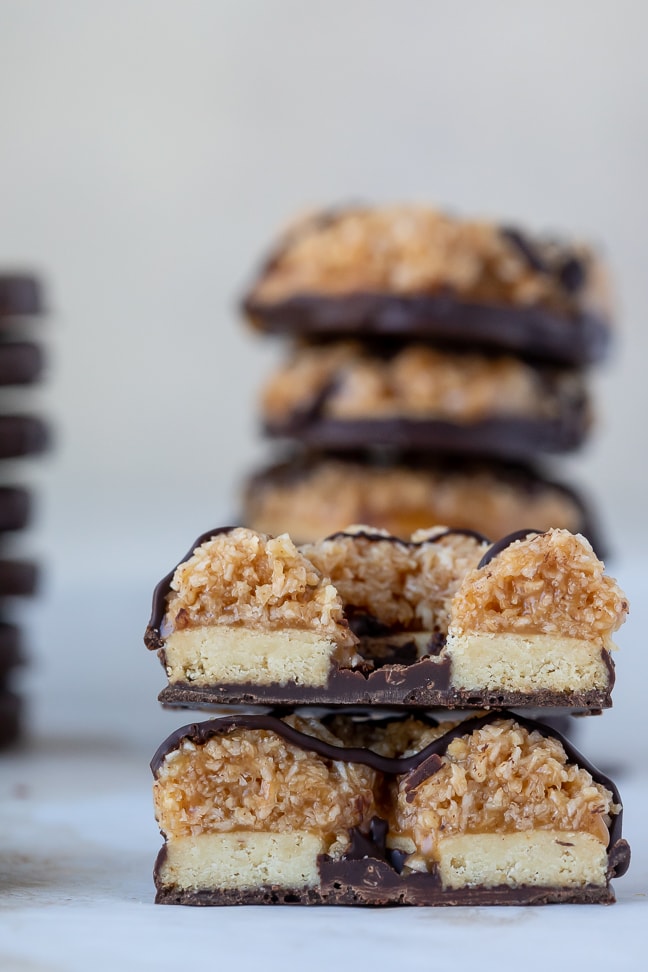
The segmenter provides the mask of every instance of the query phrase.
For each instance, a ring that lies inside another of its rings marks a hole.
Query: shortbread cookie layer
[[[277,245],[245,299],[244,308],[251,320],[264,330],[312,336],[397,336],[493,347],[562,362],[579,364],[603,358],[609,342],[609,303],[603,271],[587,246],[531,237],[515,229],[474,221],[463,221],[424,207],[404,206],[378,209],[356,208],[318,214],[294,226]]]
[[[627,600],[583,537],[560,530],[509,536],[492,547],[481,534],[438,527],[404,540],[364,527],[357,527],[297,549],[287,535],[274,539],[244,528],[228,528],[201,536],[183,562],[157,586],[145,642],[158,651],[170,682],[159,698],[166,703],[202,705],[229,703],[363,705],[434,707],[554,706],[588,711],[609,706],[614,677],[612,636],[626,616]]]
[[[291,360],[277,371],[267,383],[261,404],[266,434],[293,438],[316,448],[357,448],[375,445],[516,458],[532,457],[540,451],[559,452],[574,449],[583,443],[590,425],[590,410],[582,373],[533,365],[513,357],[451,353],[415,343],[395,348],[340,342],[296,349]]]
[[[487,904],[613,901],[610,879],[626,872],[630,850],[621,835],[621,804],[618,791],[557,734],[545,726],[503,713],[469,720],[450,728],[414,720],[381,722],[370,730],[340,715],[329,728],[313,719],[234,716],[182,728],[163,743],[152,762],[156,816],[166,842],[154,870],[158,903],[212,904],[269,902],[359,904]]]
[[[246,526],[274,536],[286,532],[298,542],[311,542],[345,528],[347,524],[360,522],[404,538],[432,523],[451,523],[458,527],[498,536],[507,535],[532,523],[539,530],[557,527],[584,534],[599,552],[601,548],[599,532],[587,505],[577,493],[529,468],[492,461],[482,463],[424,459],[420,454],[399,454],[381,461],[369,459],[365,454],[351,455],[304,454],[265,469],[250,478],[244,491],[243,521]]]

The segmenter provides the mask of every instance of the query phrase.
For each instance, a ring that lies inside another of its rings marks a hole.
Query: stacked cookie
[[[558,714],[599,712],[611,704],[613,636],[628,611],[625,597],[580,531],[592,531],[578,496],[539,473],[535,455],[571,451],[584,441],[592,424],[584,367],[603,356],[610,334],[598,265],[587,248],[529,239],[514,230],[457,220],[422,209],[351,210],[308,219],[288,233],[267,263],[244,304],[249,317],[263,330],[290,336],[290,359],[267,383],[262,406],[266,435],[292,442],[293,454],[250,480],[242,525],[205,532],[157,586],[144,642],[159,654],[169,682],[158,697],[166,706],[239,707],[229,715],[182,727],[161,745],[152,762],[156,816],[165,840],[154,871],[158,903],[486,904],[613,901],[610,881],[629,866],[618,790],[548,725]]]
[[[354,209],[319,214],[300,223],[284,235],[263,267],[244,302],[245,314],[265,333],[286,335],[290,342],[289,360],[269,379],[261,399],[265,435],[284,444],[289,453],[250,479],[245,493],[243,523],[272,534],[286,530],[299,540],[313,540],[357,521],[386,529],[401,537],[439,521],[500,536],[533,523],[537,528],[563,527],[593,536],[593,522],[577,492],[553,481],[542,464],[547,456],[563,455],[583,445],[593,424],[586,368],[604,357],[611,337],[603,271],[591,250],[583,245],[531,237],[512,228],[454,218],[420,207]]]
[[[155,868],[157,902],[198,905],[248,903],[409,904],[485,904],[614,901],[610,880],[626,871],[630,852],[622,836],[619,791],[553,730],[528,718],[534,710],[596,712],[609,705],[614,679],[613,636],[628,612],[626,598],[583,537],[561,530],[508,536],[493,544],[473,531],[436,527],[405,540],[368,528],[352,529],[298,548],[287,534],[274,538],[243,527],[226,527],[200,536],[180,563],[156,587],[145,643],[158,652],[169,681],[159,698],[167,705],[212,709],[227,705],[271,706],[271,712],[238,712],[181,728],[162,744],[152,761],[156,814],[165,842]]]
[[[203,534],[156,588],[145,643],[158,652],[169,681],[159,698],[167,705],[216,709],[224,705],[256,707],[181,728],[164,742],[152,760],[156,815],[165,840],[154,871],[158,902],[202,905],[244,903],[409,904],[486,904],[614,901],[610,880],[626,872],[630,851],[621,834],[622,807],[617,789],[551,728],[528,717],[534,712],[595,712],[609,706],[614,679],[613,636],[627,614],[627,600],[585,538],[563,529],[520,531],[493,544],[474,530],[434,527],[405,539],[362,526],[298,548],[286,533],[275,538],[244,527],[226,527]]]
[[[21,699],[10,687],[13,671],[24,661],[20,628],[9,620],[8,598],[34,594],[37,582],[37,568],[33,562],[13,558],[7,535],[27,526],[30,517],[31,495],[29,489],[9,483],[11,460],[33,455],[42,451],[47,443],[47,428],[43,420],[23,410],[24,392],[15,390],[25,386],[31,386],[39,380],[43,367],[43,354],[39,343],[31,338],[28,332],[30,318],[43,312],[42,300],[38,281],[29,276],[0,273],[0,394],[2,401],[0,412],[0,532],[0,706],[0,746],[6,745],[19,735]]]

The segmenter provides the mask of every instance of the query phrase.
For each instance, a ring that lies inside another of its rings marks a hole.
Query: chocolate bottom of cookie
[[[452,294],[420,295],[403,296],[366,292],[344,295],[299,295],[272,302],[259,300],[252,296],[245,301],[244,309],[257,327],[269,332],[314,337],[341,337],[366,338],[391,336],[399,338],[422,339],[447,342],[459,348],[468,346],[489,347],[564,364],[581,365],[602,360],[608,351],[610,340],[610,328],[605,316],[583,311],[565,316],[536,305],[515,306],[478,304],[460,300]]]
[[[557,453],[571,451],[581,446],[585,440],[590,423],[585,410],[581,409],[558,419],[540,419],[509,417],[498,417],[464,424],[442,420],[398,418],[345,420],[322,417],[307,418],[298,416],[284,422],[266,425],[265,433],[270,436],[296,439],[306,446],[318,449],[355,449],[373,446],[384,446],[407,449],[417,449],[505,459],[531,459],[540,452]]]
[[[194,708],[211,709],[226,705],[302,706],[315,705],[330,707],[380,707],[421,711],[438,708],[453,709],[546,708],[572,714],[597,714],[612,705],[609,691],[594,690],[580,693],[536,692],[493,692],[445,691],[428,685],[423,687],[416,683],[423,661],[414,666],[418,671],[408,673],[380,671],[367,678],[358,673],[347,671],[338,673],[340,677],[332,680],[329,688],[301,686],[237,684],[204,687],[183,683],[174,683],[163,689],[157,699],[167,708]],[[378,674],[383,677],[372,681]]]
[[[350,883],[348,869],[338,865],[323,869],[327,874],[326,884],[321,888],[300,888],[290,889],[271,887],[243,890],[233,889],[195,890],[160,888],[156,893],[155,904],[199,906],[217,906],[278,904],[301,905],[384,906],[520,906],[568,903],[577,904],[611,904],[616,900],[612,888],[592,886],[576,889],[533,887],[466,888],[448,891],[436,887],[423,875],[413,875],[395,884],[393,879],[386,884],[384,879],[385,871],[390,878],[388,868],[379,861],[368,861],[355,868],[355,883]]]

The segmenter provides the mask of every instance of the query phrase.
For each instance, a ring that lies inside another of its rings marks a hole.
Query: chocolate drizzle
[[[206,531],[195,540],[189,550],[176,566],[163,577],[156,586],[153,593],[151,613],[144,638],[146,646],[151,650],[163,649],[163,638],[161,630],[166,610],[166,601],[171,589],[170,585],[177,568],[191,557],[196,549],[211,538],[231,532],[237,527],[227,526]],[[476,531],[465,529],[446,529],[430,539],[416,542],[367,532],[353,533],[338,532],[325,539],[329,540],[345,537],[353,538],[360,537],[371,541],[396,543],[408,547],[422,546],[427,543],[436,543],[444,537],[452,535],[470,536],[481,542],[487,543],[489,539]]]
[[[532,529],[522,529],[514,532],[502,538],[492,545],[486,552],[480,561],[477,567],[478,570],[486,566],[497,556],[504,550],[515,542],[525,539],[531,535],[543,535],[544,531],[540,531]]]
[[[171,590],[170,585],[177,568],[192,556],[196,548],[215,536],[228,533],[236,528],[232,526],[227,526],[206,531],[198,537],[178,564],[161,579],[156,586],[153,593],[151,613],[144,639],[147,647],[152,651],[162,647],[162,643],[160,639],[160,630],[166,609],[166,599]]]
[[[387,542],[410,548],[415,548],[435,543],[448,536],[462,536],[471,537],[481,543],[489,543],[489,538],[475,530],[459,528],[446,528],[437,534],[419,541],[407,540],[391,535],[386,535],[379,532],[370,532],[363,530],[356,532],[338,531],[326,537],[323,543],[342,538],[361,538],[373,542]]]

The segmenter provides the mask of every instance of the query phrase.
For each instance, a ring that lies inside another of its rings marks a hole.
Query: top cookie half
[[[463,220],[418,205],[380,208],[353,208],[316,214],[291,227],[278,242],[243,301],[243,308],[254,324],[264,331],[314,336],[396,336],[495,348],[552,361],[580,365],[603,360],[610,341],[610,314],[605,275],[591,248],[583,244],[530,236],[515,229],[486,222]]]

